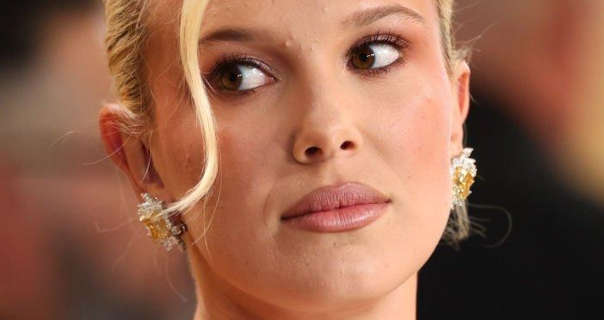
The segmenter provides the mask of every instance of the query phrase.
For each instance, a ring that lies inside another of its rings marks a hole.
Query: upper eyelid
[[[246,55],[230,55],[220,59],[219,61],[215,63],[211,70],[205,73],[209,75],[214,74],[221,68],[228,65],[233,64],[238,64],[252,66],[261,69],[264,73],[273,71],[264,69],[273,69],[259,59]]]
[[[382,33],[376,33],[362,38],[355,42],[349,50],[346,53],[345,57],[349,58],[353,54],[354,50],[366,44],[377,43],[387,43],[395,46],[399,49],[405,49],[412,44],[408,40],[397,35],[393,34],[389,32],[384,32]]]
[[[220,72],[223,67],[230,65],[244,65],[251,66],[258,69],[268,77],[279,82],[280,78],[276,74],[273,68],[272,68],[261,60],[252,56],[244,54],[231,54],[219,59],[215,64],[209,71],[204,73],[204,80],[207,84],[211,84],[215,79],[215,77],[220,76]]]

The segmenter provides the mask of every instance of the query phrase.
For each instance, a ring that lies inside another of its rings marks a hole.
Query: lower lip
[[[284,223],[300,229],[316,232],[339,232],[348,231],[361,228],[368,225],[379,218],[384,212],[389,203],[384,203],[368,204],[345,207],[333,210],[310,213],[305,215],[283,219]]]

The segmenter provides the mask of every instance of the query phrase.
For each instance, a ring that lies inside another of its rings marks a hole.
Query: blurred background
[[[487,229],[484,235],[475,234],[457,250],[441,245],[419,274],[418,318],[437,319],[457,314],[469,318],[554,318],[577,319],[593,312],[602,298],[604,227],[604,1],[582,0],[458,0],[458,36],[460,43],[472,46],[472,107],[467,124],[467,145],[474,147],[480,175],[470,198],[472,219]],[[27,0],[3,3],[0,56],[0,212],[0,319],[191,319],[196,301],[184,254],[178,251],[167,253],[147,239],[143,228],[135,219],[135,199],[127,181],[106,157],[98,134],[97,115],[102,101],[113,100],[103,49],[104,25],[101,3],[93,0]]]

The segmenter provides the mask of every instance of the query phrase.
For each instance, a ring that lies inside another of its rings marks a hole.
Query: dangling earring
[[[178,216],[169,217],[166,213],[163,212],[163,202],[147,193],[140,194],[144,201],[137,206],[138,210],[139,221],[143,223],[147,230],[147,235],[157,242],[161,243],[168,252],[176,245],[180,245],[181,249],[184,249],[184,243],[180,237],[186,230],[186,226],[180,221]]]
[[[477,168],[475,164],[476,160],[470,157],[473,150],[472,148],[464,148],[461,154],[455,157],[451,161],[450,171],[453,183],[452,192],[453,200],[451,210],[455,207],[460,207],[464,205],[467,198],[471,193],[470,188],[474,182],[474,179],[477,173]]]

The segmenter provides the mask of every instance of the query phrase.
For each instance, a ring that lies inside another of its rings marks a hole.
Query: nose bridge
[[[295,159],[300,163],[307,164],[325,161],[334,157],[349,156],[355,153],[362,146],[362,138],[355,124],[354,111],[346,91],[339,88],[340,84],[329,70],[317,70],[308,72],[306,78],[300,82],[306,84],[298,86],[300,90],[296,105],[298,120],[297,130],[294,135],[294,142],[292,152]]]

